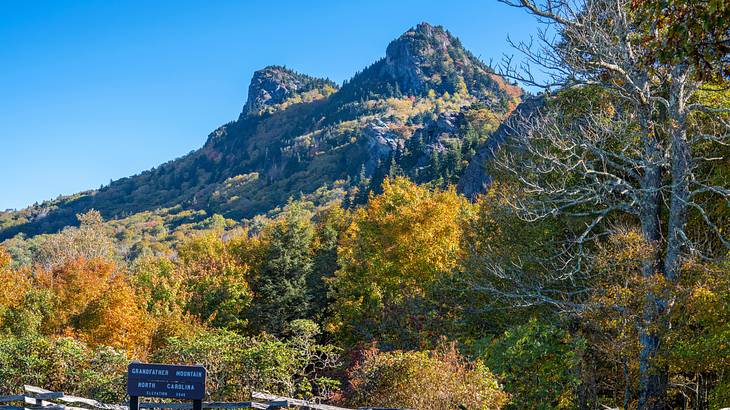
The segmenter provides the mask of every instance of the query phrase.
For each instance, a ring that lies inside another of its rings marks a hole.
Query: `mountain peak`
[[[403,55],[402,53],[407,51],[415,55],[419,55],[428,54],[436,51],[447,52],[450,47],[461,47],[461,44],[453,44],[459,42],[440,26],[433,26],[428,23],[423,22],[408,30],[390,43],[386,51],[386,57],[395,58]]]
[[[406,33],[410,32],[414,32],[421,33],[425,35],[433,35],[435,30],[441,32],[445,31],[442,26],[434,26],[424,20],[423,22],[419,23],[413,28],[409,29]]]
[[[481,99],[491,99],[504,88],[492,69],[464,48],[459,39],[440,26],[435,26],[423,21],[388,44],[382,70],[386,76],[394,80],[403,92],[415,95],[426,95],[431,89],[440,94],[444,93],[467,92]]]
[[[410,29],[388,45],[385,60],[386,71],[397,80],[402,90],[416,94],[421,94],[429,90],[423,87],[430,87],[432,80],[439,81],[439,77],[447,71],[455,68],[456,64],[470,63],[469,59],[464,58],[464,53],[460,43],[440,26],[435,27],[428,23],[424,22]]]
[[[267,111],[274,111],[280,107],[294,103],[313,101],[313,100],[326,97],[337,89],[337,84],[327,79],[319,78],[299,73],[283,66],[271,65],[254,72],[248,91],[248,98],[242,112],[241,116],[255,115]]]

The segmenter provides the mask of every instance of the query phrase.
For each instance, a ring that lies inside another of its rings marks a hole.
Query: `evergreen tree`
[[[394,96],[397,98],[402,98],[403,96],[403,94],[401,90],[398,82],[395,82],[395,92]]]
[[[293,202],[288,205],[287,211],[281,220],[275,222],[263,233],[269,243],[268,249],[263,266],[254,286],[254,298],[250,314],[250,323],[254,329],[280,335],[289,322],[296,319],[307,318],[312,297],[307,286],[307,279],[311,275],[313,266],[312,247],[314,232],[309,213],[299,203]]]
[[[430,164],[431,175],[431,179],[438,179],[441,175],[441,164],[439,152],[434,148],[432,152]]]
[[[339,207],[335,206],[329,208],[322,216],[316,230],[316,244],[313,257],[313,267],[307,283],[311,293],[310,316],[318,321],[323,322],[327,313],[327,309],[331,302],[331,298],[326,280],[334,277],[339,266],[338,261],[338,247],[340,235],[347,225],[344,210]]]
[[[389,169],[389,162],[384,162],[379,158],[376,168],[370,181],[368,192],[373,192],[377,194],[381,193],[382,191],[381,187],[384,180],[387,177]]]
[[[367,179],[367,174],[365,164],[363,163],[360,168],[360,170],[358,176],[358,184],[361,184],[366,183]]]
[[[355,192],[353,196],[352,203],[354,205],[360,205],[366,203],[368,199],[369,191],[369,186],[371,179],[367,177],[367,174],[365,164],[363,163],[357,178],[357,183],[355,188]]]
[[[399,176],[403,174],[403,171],[398,164],[396,160],[396,155],[393,151],[390,156],[389,166],[388,171],[388,177],[393,178],[396,176]]]
[[[386,83],[384,92],[384,96],[387,97],[393,97],[395,94],[395,90],[392,84],[390,83]]]
[[[458,176],[461,170],[463,157],[461,151],[461,147],[457,144],[453,144],[455,145],[450,146],[446,154],[446,158],[444,162],[447,177],[447,181],[453,176]]]

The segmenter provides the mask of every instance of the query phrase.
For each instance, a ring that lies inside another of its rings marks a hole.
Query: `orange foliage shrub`
[[[0,247],[0,282],[3,286],[0,286],[0,325],[2,325],[3,317],[4,312],[8,309],[12,309],[22,303],[26,292],[30,286],[29,276],[27,272],[14,270],[10,268],[11,258],[9,254],[4,248]]]

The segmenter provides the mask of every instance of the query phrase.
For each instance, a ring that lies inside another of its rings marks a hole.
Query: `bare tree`
[[[558,290],[549,288],[550,280],[585,284],[585,263],[591,259],[590,244],[612,232],[609,221],[627,217],[640,225],[643,239],[650,250],[641,263],[643,277],[661,276],[676,284],[683,262],[692,254],[712,257],[686,231],[688,213],[696,212],[725,248],[730,243],[698,198],[712,194],[730,205],[730,188],[711,184],[697,171],[703,162],[718,159],[703,157],[696,152],[697,143],[728,144],[728,124],[727,107],[708,107],[696,102],[694,96],[701,86],[691,64],[680,62],[672,65],[646,64],[647,51],[642,43],[642,28],[632,19],[631,0],[499,0],[508,5],[525,9],[543,24],[538,36],[529,42],[512,43],[525,59],[516,65],[511,57],[505,57],[502,74],[526,84],[550,90],[593,89],[605,94],[614,102],[612,111],[607,114],[600,106],[602,101],[588,101],[587,113],[577,118],[559,107],[544,108],[524,120],[517,133],[495,155],[494,166],[512,175],[527,195],[512,196],[508,204],[522,220],[535,221],[560,215],[577,218],[585,224],[551,261],[555,277],[531,279],[516,266],[508,270],[496,263],[492,265],[495,276],[513,283],[512,291],[499,290],[500,295],[524,303],[549,303],[570,309],[583,309],[571,294],[586,289]],[[640,358],[639,409],[666,409],[667,372],[655,364],[666,316],[673,302],[656,294],[649,294],[639,329],[641,349]],[[716,126],[710,134],[693,129],[690,118],[696,111],[712,117]]]
[[[87,259],[102,258],[112,260],[115,256],[114,242],[103,222],[102,215],[97,211],[93,209],[83,214],[76,214],[79,221],[79,227],[66,227],[59,233],[45,237],[36,250],[34,257],[34,263],[46,270],[50,270],[69,261],[81,258]]]

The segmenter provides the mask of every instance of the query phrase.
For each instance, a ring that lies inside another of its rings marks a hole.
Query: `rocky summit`
[[[248,98],[242,112],[241,116],[259,114],[265,110],[274,110],[288,102],[310,102],[318,98],[326,97],[338,88],[335,83],[327,79],[321,79],[298,73],[281,66],[269,66],[255,72],[249,87]]]
[[[460,41],[442,27],[421,23],[405,32],[387,46],[384,57],[356,74],[340,86],[329,80],[299,73],[281,66],[272,65],[255,72],[250,83],[247,100],[238,119],[220,127],[211,133],[202,148],[137,175],[114,181],[107,186],[39,204],[23,210],[0,213],[0,239],[7,239],[19,233],[30,235],[51,232],[76,223],[76,214],[95,208],[108,220],[141,212],[172,208],[216,213],[232,218],[249,218],[284,205],[291,197],[310,196],[313,201],[343,200],[353,204],[364,201],[369,192],[378,190],[384,178],[390,175],[405,175],[417,182],[441,186],[456,184],[474,156],[520,101],[522,90],[506,81],[462,46]]]

